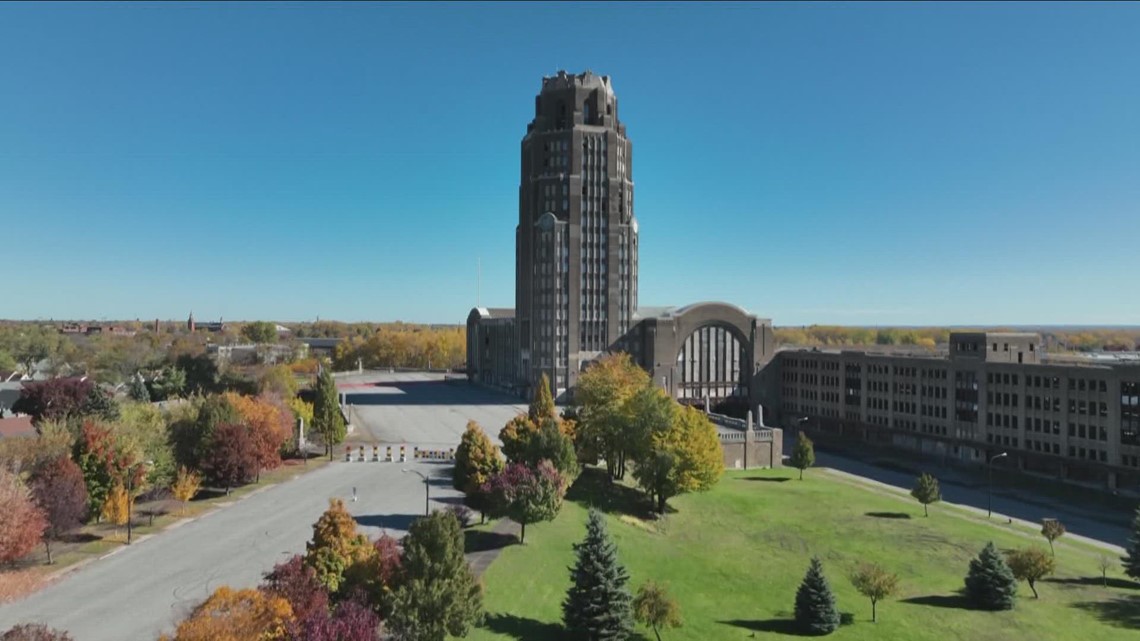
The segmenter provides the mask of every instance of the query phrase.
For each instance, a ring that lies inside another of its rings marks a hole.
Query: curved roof
[[[750,316],[753,314],[734,304],[718,301],[703,301],[701,302],[691,303],[676,309],[673,312],[674,315],[679,315],[687,313],[701,307],[710,307],[714,306],[727,307],[740,313],[746,316]]]

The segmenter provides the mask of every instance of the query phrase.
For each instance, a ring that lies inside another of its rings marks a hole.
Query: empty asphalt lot
[[[480,388],[458,379],[446,380],[442,375],[426,373],[366,373],[361,375],[337,376],[338,389],[346,395],[350,416],[355,429],[348,441],[355,443],[390,445],[407,444],[409,453],[413,446],[428,448],[448,448],[457,446],[469,420],[475,420],[497,444],[498,433],[511,418],[527,409],[517,398]]]

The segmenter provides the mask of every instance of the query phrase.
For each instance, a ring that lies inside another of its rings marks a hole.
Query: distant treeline
[[[442,369],[458,369],[465,366],[466,356],[466,332],[463,326],[433,326],[397,323],[380,325],[368,335],[352,335],[337,346],[334,357],[334,367],[339,370],[355,369],[359,364],[366,368],[400,367]]]
[[[965,330],[954,330],[938,327],[906,328],[889,328],[814,325],[801,327],[775,327],[776,342],[781,346],[828,347],[853,346],[905,346],[910,345],[931,350],[948,343],[950,331],[1025,331],[1006,327]],[[1073,328],[1072,330],[1043,330],[1036,332],[1041,334],[1046,349],[1053,352],[1080,351],[1133,351],[1140,343],[1140,328],[1122,329]]]

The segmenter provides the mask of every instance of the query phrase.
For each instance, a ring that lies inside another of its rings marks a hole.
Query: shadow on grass
[[[602,468],[589,467],[584,469],[566,494],[566,499],[610,514],[623,514],[644,519],[654,518],[655,514],[651,503],[645,494],[633,488],[617,483],[611,483],[606,470]],[[666,506],[666,512],[674,512],[673,508]]]
[[[1063,585],[1068,585],[1100,587],[1123,589],[1135,589],[1140,588],[1140,585],[1135,582],[1118,578],[1108,578],[1104,580],[1100,577],[1060,578],[1050,577],[1041,580],[1042,582]]]
[[[719,623],[758,632],[795,636],[811,636],[804,633],[797,627],[796,623],[793,619],[777,618],[776,619],[756,620],[743,620],[739,619],[731,620],[719,621]]]
[[[61,541],[67,543],[75,543],[80,544],[100,540],[102,537],[96,534],[83,532],[68,533],[61,537]]]
[[[1091,613],[1101,621],[1110,625],[1130,629],[1140,629],[1140,596],[1123,596],[1107,600],[1077,603],[1072,606]]]
[[[506,635],[515,639],[530,641],[535,639],[550,640],[565,639],[564,631],[561,625],[543,622],[510,614],[488,614],[484,622],[483,627],[496,633]]]
[[[974,609],[969,600],[962,593],[950,595],[930,595],[914,597],[899,600],[903,603],[953,609]]]
[[[744,481],[757,482],[780,483],[786,482],[793,479],[789,477],[744,477],[737,480]]]
[[[513,534],[508,534],[488,531],[464,530],[464,549],[465,553],[471,553],[504,548],[517,542],[517,537]]]
[[[864,516],[883,519],[898,519],[903,520],[911,518],[910,514],[899,512],[867,512]]]

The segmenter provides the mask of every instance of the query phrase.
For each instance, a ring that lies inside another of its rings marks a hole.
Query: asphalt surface
[[[1004,521],[1011,518],[1040,524],[1044,518],[1057,518],[1064,524],[1068,532],[1115,546],[1126,546],[1130,532],[1125,522],[1082,507],[1064,503],[1050,497],[1019,489],[1014,493],[995,484],[992,500],[993,519]],[[886,467],[832,450],[822,451],[817,449],[815,466],[835,469],[909,491],[913,487],[917,475],[913,472]],[[948,467],[933,467],[924,470],[939,478],[943,500],[985,511],[987,507],[987,488],[984,480]],[[794,445],[795,430],[785,430],[784,453],[790,453]],[[914,466],[922,468],[924,464],[915,462]]]
[[[458,445],[469,420],[475,420],[498,445],[498,432],[512,418],[528,409],[518,398],[474,386],[459,378],[446,380],[442,374],[378,372],[337,377],[338,390],[346,395],[349,416],[355,430],[348,440],[352,443],[387,445],[406,445],[410,453],[412,447],[447,449]]]

